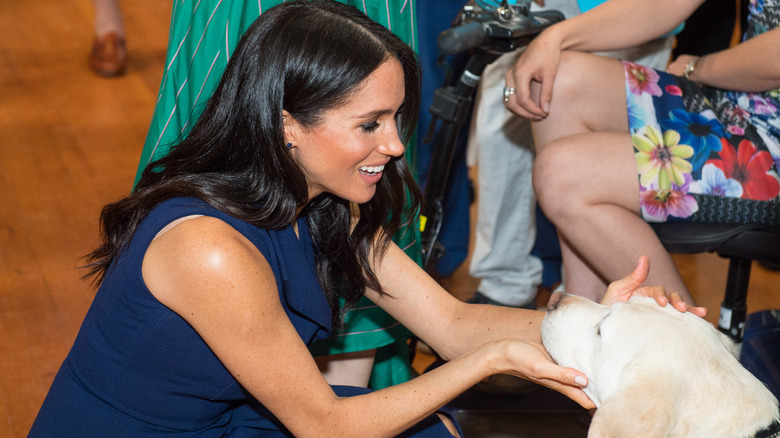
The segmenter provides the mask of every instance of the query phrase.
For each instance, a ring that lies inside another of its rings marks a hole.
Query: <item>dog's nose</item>
[[[557,308],[560,304],[565,293],[560,291],[552,294],[549,301],[548,300],[547,309],[549,310],[553,310]]]

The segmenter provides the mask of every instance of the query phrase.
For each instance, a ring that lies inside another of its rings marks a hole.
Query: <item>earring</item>
[[[285,147],[288,149],[290,149],[294,146],[293,145],[290,141],[289,143],[287,143]]]

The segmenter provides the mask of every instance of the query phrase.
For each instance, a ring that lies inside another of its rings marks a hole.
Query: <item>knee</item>
[[[602,131],[619,129],[616,120],[625,122],[625,116],[621,117],[619,102],[620,96],[623,96],[623,85],[612,80],[619,77],[614,75],[618,61],[586,53],[572,52],[562,52],[559,65],[553,85],[549,114],[547,118],[532,123],[534,137],[537,150],[545,148],[547,144],[556,139],[571,135],[597,130]]]
[[[571,148],[570,142],[564,138],[552,142],[539,152],[534,162],[532,174],[535,193],[539,204],[549,218],[555,223],[555,219],[567,214],[578,200],[577,192],[581,189],[583,182],[577,173],[577,154]]]
[[[594,55],[573,51],[565,51],[560,54],[559,66],[555,78],[553,93],[553,101],[560,105],[578,99],[582,98],[583,92],[585,88],[583,84],[588,84],[584,81],[583,74],[587,73],[586,65],[589,57]]]

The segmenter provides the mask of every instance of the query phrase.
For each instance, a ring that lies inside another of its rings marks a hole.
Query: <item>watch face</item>
[[[696,58],[688,63],[685,67],[683,72],[683,76],[687,79],[689,76],[694,70],[695,69],[698,62],[699,58]]]

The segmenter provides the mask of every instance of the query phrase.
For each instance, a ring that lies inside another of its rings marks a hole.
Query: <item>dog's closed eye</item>
[[[602,319],[597,323],[595,327],[596,331],[596,335],[597,337],[601,337],[601,327],[605,320],[610,316],[611,312],[611,309],[610,312],[606,313]]]

